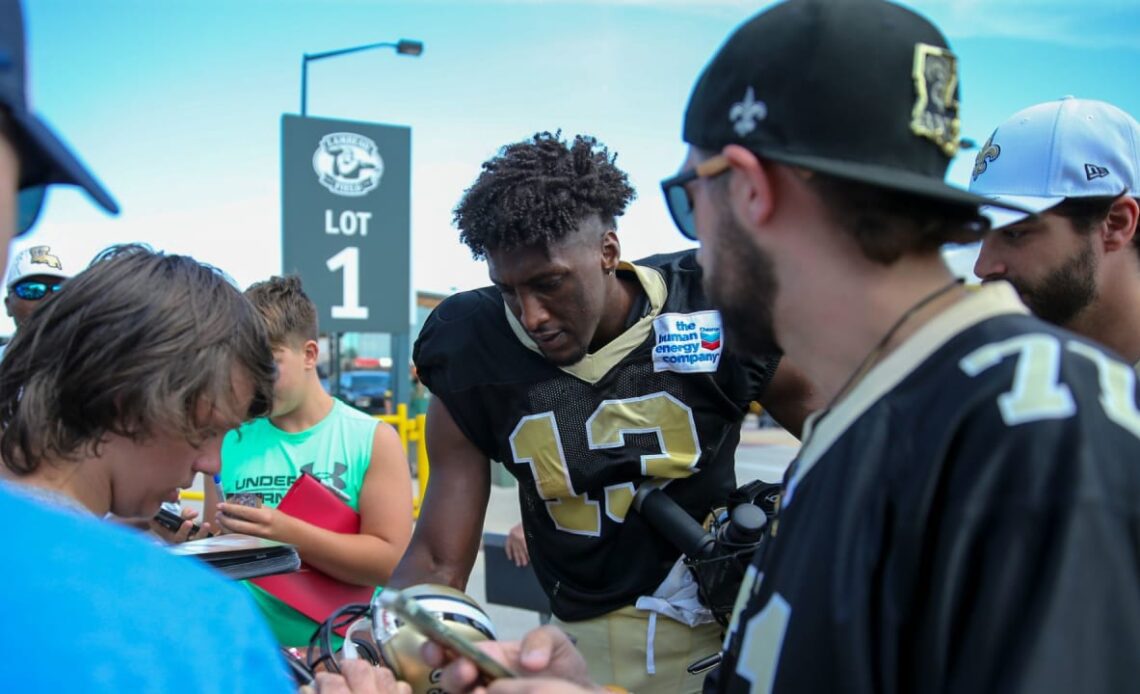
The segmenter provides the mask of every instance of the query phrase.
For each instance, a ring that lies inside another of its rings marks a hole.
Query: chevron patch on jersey
[[[723,344],[723,333],[720,314],[715,309],[692,313],[667,313],[659,315],[654,321],[655,344],[653,348],[654,372],[670,371],[680,373],[715,372],[722,354]]]

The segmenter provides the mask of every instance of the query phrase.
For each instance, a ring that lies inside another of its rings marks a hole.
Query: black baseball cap
[[[975,207],[995,203],[943,182],[950,160],[958,150],[960,137],[957,60],[940,31],[930,21],[910,10],[883,0],[789,0],[756,15],[733,33],[701,74],[686,109],[683,137],[688,144],[715,152],[730,144],[741,145],[765,159],[953,204]]]
[[[55,183],[80,185],[102,207],[110,213],[117,213],[120,207],[94,176],[50,128],[31,112],[27,103],[25,39],[22,9],[19,0],[0,0],[0,105],[7,113],[19,139],[15,144],[20,155],[21,171],[19,186],[20,190]]]

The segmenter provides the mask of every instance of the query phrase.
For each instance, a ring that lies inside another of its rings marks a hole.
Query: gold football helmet
[[[372,613],[373,636],[386,666],[392,670],[398,679],[411,684],[414,694],[447,694],[439,684],[440,672],[428,667],[422,659],[420,650],[427,638],[393,612],[384,609],[378,599],[374,599]],[[431,612],[461,636],[472,642],[496,639],[496,634],[490,618],[477,602],[462,592],[448,586],[433,584],[424,584],[401,590],[403,594],[416,600],[419,605]]]

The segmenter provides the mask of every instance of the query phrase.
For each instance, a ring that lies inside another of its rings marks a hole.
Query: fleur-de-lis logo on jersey
[[[50,246],[45,245],[43,246],[37,246],[29,248],[29,262],[32,264],[41,264],[58,270],[62,270],[62,264],[58,257],[52,254]]]
[[[999,145],[993,144],[993,140],[996,130],[986,142],[982,149],[977,153],[972,175],[972,180],[976,180],[980,175],[986,171],[988,167],[988,163],[995,161],[1001,154],[1001,149]]]
[[[729,118],[734,124],[735,131],[742,137],[747,135],[755,129],[758,121],[764,120],[767,115],[767,108],[765,102],[756,100],[753,88],[749,86],[742,100],[733,104],[729,113]]]

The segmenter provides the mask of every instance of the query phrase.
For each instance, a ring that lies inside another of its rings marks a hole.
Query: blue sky
[[[434,292],[485,284],[485,271],[458,242],[449,217],[456,201],[497,147],[544,129],[593,134],[617,152],[640,195],[618,226],[625,258],[687,246],[668,219],[657,184],[676,170],[686,151],[679,138],[683,107],[696,76],[732,28],[768,4],[730,0],[448,2],[441,0],[26,0],[33,106],[77,148],[124,208],[118,219],[106,216],[75,191],[55,189],[31,242],[51,242],[84,259],[111,243],[142,240],[167,251],[187,253],[225,269],[243,286],[280,271],[280,115],[298,112],[301,54],[405,37],[424,41],[424,56],[414,59],[379,50],[312,63],[309,70],[309,114],[409,126],[413,135],[413,285]],[[1132,0],[917,0],[907,3],[942,26],[960,60],[963,134],[982,143],[997,124],[1024,106],[1070,94],[1109,101],[1140,116],[1140,3]],[[947,179],[965,186],[974,155],[968,151],[954,162]],[[12,328],[0,320],[0,334]]]

